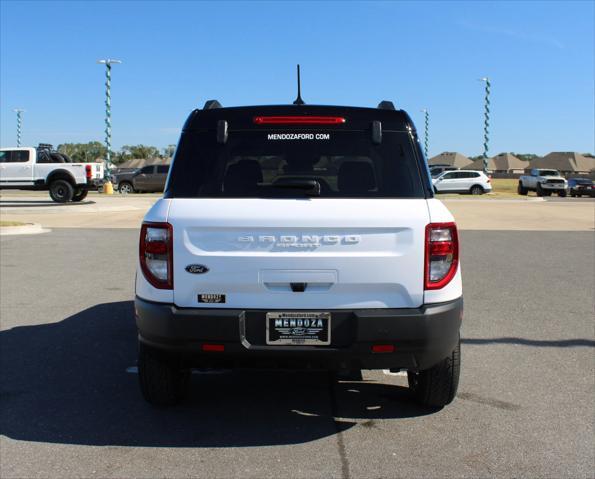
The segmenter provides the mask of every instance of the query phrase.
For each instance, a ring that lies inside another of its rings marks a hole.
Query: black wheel
[[[544,196],[544,191],[541,186],[540,184],[537,184],[536,190],[537,196],[541,197]]]
[[[435,407],[442,407],[450,403],[456,395],[459,381],[461,360],[460,353],[460,339],[456,347],[449,356],[436,365],[429,369],[417,372],[408,372],[408,378],[409,386],[418,402],[424,406]]]
[[[72,199],[73,202],[79,202],[83,200],[87,197],[88,193],[88,189],[77,189],[74,194],[73,198]]]
[[[571,197],[575,198],[573,197],[577,197],[577,194],[571,192],[570,194],[571,196]],[[580,196],[579,194],[578,196]]]
[[[478,185],[476,185],[470,188],[470,194],[475,195],[480,195],[484,193],[484,189],[480,186]]]
[[[119,192],[123,194],[128,194],[136,192],[133,186],[130,182],[121,182],[118,188]]]
[[[190,377],[191,372],[189,368],[184,368],[180,358],[171,357],[151,349],[139,343],[138,370],[138,374],[141,391],[143,396],[146,401],[153,405],[160,406],[169,406],[177,404],[183,399],[189,389]]]
[[[567,196],[567,192],[564,190],[562,190],[558,192],[558,196],[561,197],[565,197]]]
[[[518,185],[517,191],[519,195],[527,195],[528,191],[526,188],[525,189],[520,181]]]
[[[72,200],[74,193],[74,189],[70,183],[65,180],[59,179],[51,182],[49,189],[49,194],[53,201],[60,203],[66,203]]]

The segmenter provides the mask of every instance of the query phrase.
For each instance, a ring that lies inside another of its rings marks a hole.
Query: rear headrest
[[[376,188],[376,184],[373,167],[371,163],[362,161],[345,161],[340,166],[338,174],[338,188],[340,192],[350,194],[361,194],[372,190]]]
[[[224,181],[224,191],[227,193],[240,195],[254,193],[257,187],[257,184],[263,181],[262,170],[259,163],[255,160],[242,160],[237,163],[229,166],[226,173]]]

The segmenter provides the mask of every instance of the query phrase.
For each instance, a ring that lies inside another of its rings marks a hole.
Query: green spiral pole
[[[118,64],[122,63],[120,60],[108,59],[98,60],[98,64],[105,64],[106,68],[106,72],[105,91],[106,95],[105,104],[105,136],[106,150],[107,148],[104,174],[105,178],[108,179],[109,177],[111,162],[111,143],[112,135],[111,112],[111,72],[112,64]]]
[[[490,98],[489,100],[491,84],[488,77],[485,77],[480,80],[485,82],[485,91],[484,114],[484,138],[483,149],[484,147],[483,156],[483,172],[487,174],[488,168],[488,161],[489,139],[489,131],[490,109]]]
[[[106,89],[105,110],[105,141],[107,150],[106,155],[107,165],[108,169],[111,162],[111,65],[108,61],[106,64],[106,80],[105,85]]]
[[[424,113],[424,153],[427,161],[428,158],[429,144],[429,113],[428,109],[422,109],[424,110],[420,110]]]
[[[22,113],[26,111],[22,109],[14,109],[17,115],[17,147],[21,147],[21,141],[22,135],[21,137],[22,127]]]

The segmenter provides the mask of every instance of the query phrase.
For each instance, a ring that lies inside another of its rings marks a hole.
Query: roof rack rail
[[[396,110],[394,103],[391,101],[384,100],[379,103],[377,107],[378,109],[391,110]]]
[[[207,110],[219,108],[222,108],[222,105],[216,100],[207,100],[204,105],[203,110]]]

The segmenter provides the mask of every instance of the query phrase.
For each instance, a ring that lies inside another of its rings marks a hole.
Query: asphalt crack
[[[341,479],[351,479],[350,470],[343,434],[340,426],[340,422],[335,418],[339,417],[338,410],[338,404],[335,391],[335,379],[333,373],[328,373],[328,381],[329,393],[331,404],[331,411],[337,440],[337,444],[341,465]]]

